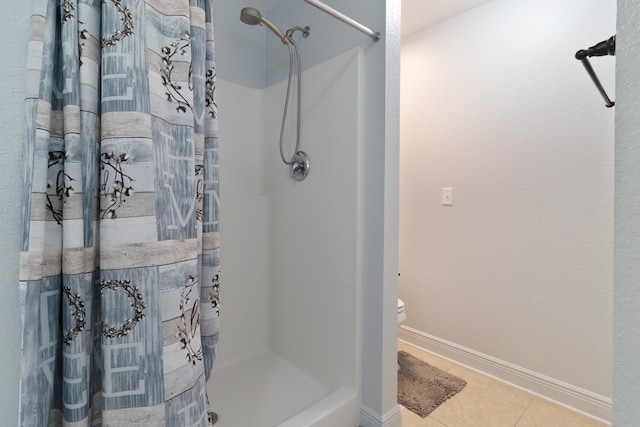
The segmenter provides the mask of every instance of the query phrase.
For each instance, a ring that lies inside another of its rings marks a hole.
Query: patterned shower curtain
[[[208,426],[211,422],[205,386],[215,357],[218,337],[219,283],[217,113],[211,0],[36,0],[28,48],[26,140],[24,144],[24,178],[23,229],[20,262],[20,289],[23,324],[20,425],[24,427],[87,426]]]

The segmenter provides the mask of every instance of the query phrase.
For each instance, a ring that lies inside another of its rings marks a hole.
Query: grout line
[[[517,427],[521,419],[522,419],[528,408],[528,405],[523,411],[522,413],[516,421],[516,424],[515,422],[514,427]]]

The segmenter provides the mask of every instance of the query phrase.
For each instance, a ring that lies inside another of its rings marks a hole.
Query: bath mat
[[[403,351],[398,351],[398,360],[400,368],[398,374],[398,403],[420,416],[425,418],[440,405],[460,391],[465,387],[466,381],[447,373],[424,362]]]

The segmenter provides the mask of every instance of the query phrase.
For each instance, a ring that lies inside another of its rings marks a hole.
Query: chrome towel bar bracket
[[[615,35],[587,49],[580,50],[576,52],[575,57],[577,60],[581,61],[586,70],[605,102],[605,106],[608,108],[614,107],[615,103],[609,97],[597,76],[588,58],[595,56],[600,56],[615,55],[616,45],[616,37]]]

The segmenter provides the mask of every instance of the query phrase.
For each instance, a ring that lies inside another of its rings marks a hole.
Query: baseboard
[[[362,404],[361,409],[361,427],[401,427],[401,414],[399,405],[395,405],[392,409],[381,415]]]
[[[524,390],[605,423],[610,424],[612,417],[612,399],[581,388],[493,357],[411,328],[403,324],[399,329],[398,335],[399,339],[407,343],[426,350],[444,358],[497,379]]]

